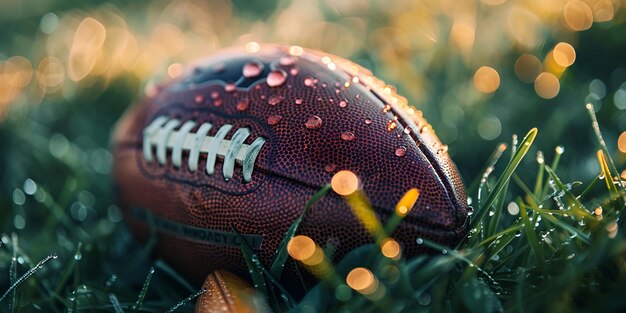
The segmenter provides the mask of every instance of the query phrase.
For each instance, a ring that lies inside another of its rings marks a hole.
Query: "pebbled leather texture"
[[[402,245],[404,255],[415,255],[426,250],[415,242],[420,236],[449,246],[462,240],[468,228],[467,200],[463,184],[455,166],[432,129],[417,109],[408,106],[406,100],[365,69],[344,59],[319,52],[295,49],[284,46],[268,45],[253,53],[237,49],[227,50],[191,66],[183,75],[162,85],[127,112],[117,125],[113,138],[114,162],[114,177],[128,225],[141,240],[146,240],[150,233],[147,220],[132,212],[138,209],[149,212],[158,220],[173,222],[159,223],[157,253],[192,280],[200,281],[214,269],[226,269],[240,275],[247,275],[247,268],[238,247],[219,243],[210,231],[231,232],[235,228],[242,234],[263,236],[257,254],[266,267],[270,265],[276,250],[287,229],[301,213],[307,200],[341,170],[350,170],[359,176],[362,187],[382,221],[386,220],[403,194],[412,187],[421,190],[418,201],[393,235]],[[243,143],[249,144],[259,137],[267,140],[257,157],[251,181],[244,182],[241,164],[236,164],[232,180],[225,180],[222,174],[223,158],[218,158],[213,175],[205,173],[206,153],[201,154],[197,172],[190,172],[184,154],[181,168],[172,166],[170,151],[166,165],[145,161],[142,150],[143,129],[159,116],[197,122],[192,133],[204,122],[211,123],[210,137],[224,124],[234,125],[225,138],[230,140],[236,129],[247,127],[252,133]],[[309,236],[322,246],[332,244],[336,246],[335,261],[351,250],[372,240],[341,197],[331,192],[314,205],[305,217],[297,233]],[[197,236],[190,240],[185,225],[208,230],[209,241]],[[291,260],[281,281],[300,281]],[[255,77],[245,77],[242,73],[251,62],[262,68]]]

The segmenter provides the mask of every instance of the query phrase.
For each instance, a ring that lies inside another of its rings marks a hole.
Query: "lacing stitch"
[[[223,168],[223,175],[226,181],[233,177],[234,168],[236,163],[241,165],[244,181],[250,182],[257,156],[267,139],[259,137],[250,144],[244,143],[252,132],[247,128],[240,128],[235,131],[230,140],[225,138],[233,127],[231,124],[225,124],[219,128],[214,136],[206,136],[213,126],[209,123],[202,123],[195,133],[190,132],[197,124],[193,121],[187,121],[180,126],[182,122],[177,119],[170,119],[164,116],[159,116],[150,123],[143,131],[143,152],[146,162],[153,162],[153,147],[156,147],[156,160],[163,166],[167,161],[167,150],[171,150],[172,165],[177,168],[181,167],[183,151],[188,151],[188,167],[190,172],[195,172],[198,168],[200,153],[207,153],[207,158],[205,170],[208,175],[212,175],[215,171],[215,164],[218,156],[224,159]]]

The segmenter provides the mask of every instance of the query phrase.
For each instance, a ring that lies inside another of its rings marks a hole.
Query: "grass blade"
[[[305,205],[302,213],[294,223],[290,227],[283,238],[279,246],[277,251],[276,256],[270,268],[270,274],[276,279],[280,279],[284,265],[288,259],[287,246],[290,240],[294,237],[297,230],[304,217],[311,206],[328,193],[331,188],[331,184],[326,184],[323,188],[313,195]]]
[[[512,159],[505,169],[502,175],[501,175],[492,191],[484,202],[473,216],[470,226],[470,229],[475,228],[484,217],[491,206],[498,197],[511,177],[511,176],[523,158],[529,150],[537,134],[537,128],[532,128],[526,135],[522,141],[518,150],[514,155]]]
[[[596,116],[594,107],[591,103],[587,103],[586,108],[592,121],[592,125],[599,144],[601,148],[607,156],[611,155],[602,136]],[[608,165],[610,165],[610,169],[611,169],[610,173],[612,173],[611,177],[615,176],[619,182],[619,184],[622,189],[626,189],[623,184],[622,179],[615,165],[610,157],[608,159]]]
[[[612,199],[619,197],[619,192],[614,182],[610,171],[604,154],[602,150],[598,150],[597,152],[597,156],[605,182],[610,193]]]
[[[596,222],[595,218],[590,214],[582,204],[567,188],[562,182],[559,178],[549,166],[546,166],[545,169],[548,173],[554,182],[557,193],[561,193],[565,201],[568,206],[570,212],[574,215],[580,218],[585,218],[591,221]]]
[[[497,162],[507,147],[505,143],[499,143],[495,150],[491,154],[487,161],[486,166],[478,173],[483,173],[483,175],[476,177],[472,183],[468,186],[467,191],[468,194],[475,194],[480,185],[483,178],[488,171],[490,172]]]
[[[56,253],[52,253],[54,254],[49,255],[43,259],[14,282],[5,292],[1,297],[0,295],[0,302],[6,298],[8,294],[12,292],[18,286],[24,281],[34,274],[35,272],[43,267],[43,265],[52,259],[56,259],[58,257]]]
[[[147,291],[150,285],[152,277],[155,271],[155,267],[151,267],[148,272],[147,276],[140,292],[138,298],[136,302],[132,308],[134,310],[139,310],[143,304],[143,302],[147,293]]]
[[[526,206],[523,202],[518,200],[518,205],[520,209],[520,213],[524,226],[526,236],[530,245],[531,249],[534,253],[539,267],[543,273],[547,273],[547,268],[545,262],[545,258],[542,250],[538,240],[534,225],[529,218]]]
[[[267,289],[266,282],[263,276],[263,266],[260,262],[257,256],[256,256],[247,242],[236,228],[237,227],[232,226],[233,231],[239,238],[242,244],[240,246],[244,259],[247,265],[250,270],[250,274],[253,281],[256,289],[263,293],[266,297],[269,295]]]

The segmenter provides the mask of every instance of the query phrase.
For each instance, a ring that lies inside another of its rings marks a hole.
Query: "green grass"
[[[569,159],[562,147],[557,147],[554,159],[549,163],[533,144],[542,135],[534,128],[520,141],[515,137],[510,145],[498,144],[481,175],[468,184],[474,210],[471,216],[471,230],[466,240],[456,247],[446,247],[420,238],[414,243],[428,246],[434,254],[394,260],[383,256],[378,244],[359,247],[325,271],[329,274],[301,300],[295,299],[277,282],[288,256],[285,246],[296,233],[300,218],[288,231],[273,264],[264,267],[250,249],[243,249],[255,285],[274,311],[328,312],[377,312],[427,311],[436,312],[531,312],[540,311],[563,312],[603,312],[623,310],[626,306],[623,291],[626,286],[625,266],[626,248],[621,220],[625,191],[599,130],[599,125],[590,107],[591,121],[589,131],[596,134],[596,153],[601,174],[588,182],[563,180],[559,176],[559,164]],[[97,162],[99,152],[106,168],[107,152],[95,147],[90,151],[56,134],[45,147],[46,138],[35,132],[21,135],[28,141],[17,142],[13,149],[32,152],[32,159],[17,160],[13,173],[35,173],[3,200],[1,217],[7,227],[0,238],[0,312],[69,312],[92,311],[115,312],[180,312],[193,310],[195,298],[204,291],[192,285],[161,261],[150,257],[154,240],[140,246],[135,243],[120,219],[106,171],[80,168],[81,158],[88,157]],[[366,295],[347,287],[345,277],[354,267],[365,267],[373,273],[378,285]],[[397,217],[373,232],[373,242],[381,243],[398,223]],[[315,201],[331,191],[328,185],[312,198],[303,210],[303,215]],[[362,205],[365,195],[345,199],[351,204]],[[10,118],[3,124],[5,129],[21,127]],[[536,161],[525,162],[532,151],[536,151]],[[49,149],[55,161],[45,160]]]

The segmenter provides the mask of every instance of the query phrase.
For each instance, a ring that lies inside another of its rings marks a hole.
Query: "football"
[[[416,255],[427,250],[415,241],[422,237],[448,246],[460,242],[468,231],[468,210],[465,190],[455,165],[419,109],[412,106],[390,86],[359,65],[336,56],[295,46],[249,44],[244,47],[225,50],[189,66],[174,78],[147,88],[144,98],[129,109],[118,123],[113,135],[114,179],[126,222],[139,240],[144,241],[153,236],[157,239],[155,253],[193,281],[202,281],[212,270],[223,269],[239,275],[248,275],[248,269],[239,247],[246,242],[265,266],[270,266],[279,245],[289,227],[302,213],[306,202],[340,171],[347,170],[358,175],[360,187],[369,200],[379,219],[384,222],[395,212],[395,205],[409,189],[419,189],[419,199],[392,234],[402,247],[403,255]],[[297,233],[308,236],[321,246],[333,246],[332,260],[337,260],[355,248],[374,241],[340,194],[330,192],[314,204],[303,218]],[[281,281],[300,281],[293,260],[286,265]]]

